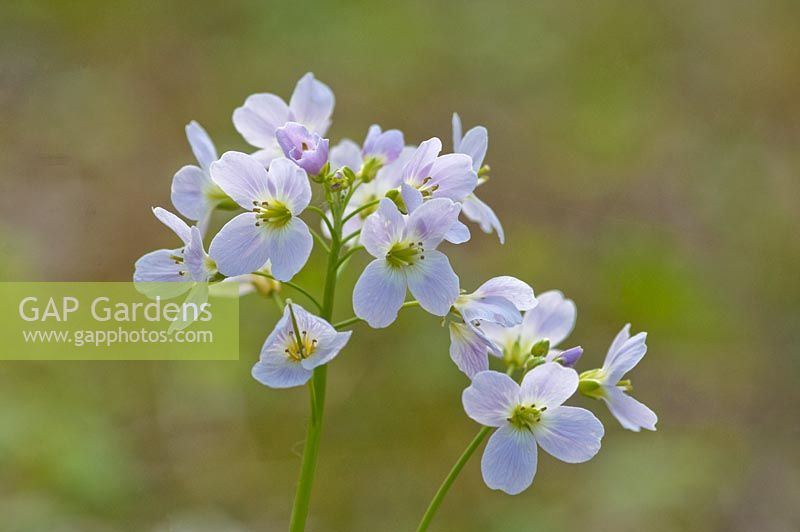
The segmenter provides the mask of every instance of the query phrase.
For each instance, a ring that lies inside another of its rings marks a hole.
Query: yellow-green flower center
[[[534,404],[528,405],[523,405],[521,404],[516,406],[510,417],[506,419],[510,424],[519,429],[524,430],[531,430],[533,426],[540,422],[541,420],[542,413],[546,411],[548,407],[537,408]]]
[[[400,242],[393,245],[391,249],[387,252],[386,257],[387,262],[393,267],[400,268],[413,265],[419,260],[424,260],[424,250],[422,242]]]
[[[293,334],[290,336],[285,352],[291,361],[298,362],[312,355],[316,349],[317,343],[317,339],[312,339],[307,333],[307,331],[301,331],[299,339]]]
[[[292,217],[292,213],[284,203],[275,200],[270,201],[253,202],[254,207],[253,211],[256,215],[256,226],[268,225],[274,228],[279,228],[288,224]]]

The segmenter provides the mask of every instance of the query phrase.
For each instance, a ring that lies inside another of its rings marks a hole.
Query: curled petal
[[[652,431],[656,431],[657,416],[652,410],[645,405],[615,386],[609,386],[604,388],[606,393],[603,399],[607,404],[611,412],[624,428],[638,433],[642,427]]]
[[[391,267],[384,259],[376,259],[369,264],[359,278],[355,286],[353,294],[353,305],[356,316],[364,320],[373,328],[383,328],[394,322],[405,298],[406,288],[406,280],[403,272]]]
[[[647,334],[643,331],[630,338],[630,324],[627,324],[618,334],[607,353],[603,368],[608,383],[614,385],[643,358],[647,351],[646,338]]]
[[[499,276],[488,280],[479,287],[473,294],[473,296],[480,297],[499,296],[511,302],[518,311],[526,311],[534,308],[537,304],[533,289],[526,283],[512,276]]]
[[[484,202],[478,198],[475,194],[470,194],[463,202],[463,209],[464,215],[471,221],[478,223],[483,232],[489,234],[493,231],[497,233],[500,243],[504,244],[504,230],[498,218],[492,209]]]
[[[489,488],[500,490],[512,495],[519,494],[532,484],[537,468],[537,448],[535,439],[530,431],[517,429],[507,424],[498,429],[490,438],[481,460],[481,469],[484,481]]]
[[[559,460],[569,463],[579,463],[587,461],[594,457],[600,449],[604,430],[602,423],[589,411],[582,408],[559,406],[548,410],[542,414],[541,422],[534,426],[533,431],[537,442],[541,448]]]

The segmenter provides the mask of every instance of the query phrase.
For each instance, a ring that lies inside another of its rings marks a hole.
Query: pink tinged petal
[[[161,249],[149,253],[136,260],[133,281],[137,283],[162,282],[185,282],[192,280],[187,274],[181,275],[179,272],[184,270],[183,266],[176,263],[173,257],[180,255],[181,250],[173,250]],[[188,285],[179,291],[182,292],[189,289]]]
[[[256,271],[264,265],[269,257],[268,236],[264,226],[259,227],[255,226],[256,218],[255,213],[243,213],[230,220],[213,239],[210,245],[209,252],[211,258],[215,261],[220,272],[227,276],[240,275]]]
[[[419,190],[405,183],[400,184],[401,196],[406,206],[407,212],[411,213],[420,207],[424,201],[422,194]]]
[[[645,405],[615,386],[605,386],[606,395],[602,398],[607,404],[611,413],[620,423],[625,428],[632,431],[639,432],[641,428],[653,431],[656,431],[657,416],[652,410]]]
[[[235,128],[245,139],[251,145],[262,148],[273,148],[275,144],[275,132],[277,128],[285,124],[290,118],[289,108],[281,98],[273,94],[262,93],[249,96],[245,101],[243,106],[236,109],[233,114],[233,120]]]
[[[208,134],[200,124],[195,121],[191,121],[185,128],[188,141],[195,156],[198,162],[202,168],[207,170],[212,162],[218,159],[218,155],[216,149]]]
[[[441,242],[448,231],[457,220],[460,212],[460,205],[444,198],[437,198],[425,202],[410,214],[406,226],[406,236],[416,242],[421,241],[426,251],[435,249]]]
[[[334,94],[331,89],[325,84],[315,79],[313,73],[307,73],[298,82],[291,97],[289,104],[293,120],[306,126],[311,131],[323,136],[328,129],[335,102]]]
[[[313,238],[306,223],[299,218],[293,217],[287,224],[279,228],[264,226],[268,251],[268,256],[271,261],[271,267],[273,276],[280,281],[288,281],[303,268],[309,258],[313,245]]]
[[[181,219],[172,213],[160,207],[153,208],[153,212],[157,219],[169,228],[182,240],[184,244],[188,244],[191,238],[191,232],[189,226]]]
[[[483,478],[487,486],[492,489],[500,490],[511,495],[519,494],[532,484],[537,468],[537,448],[535,439],[530,431],[517,429],[507,424],[498,429],[490,438],[484,451],[481,462],[481,469]]]
[[[430,313],[439,316],[446,316],[459,294],[459,278],[454,272],[446,256],[439,251],[426,249],[424,253],[424,260],[419,260],[412,266],[404,267],[409,289],[414,297],[419,301],[421,307]]]
[[[507,424],[507,420],[515,407],[519,402],[520,386],[508,375],[495,371],[483,371],[474,375],[471,383],[462,394],[462,402],[465,412],[470,418],[483,425],[493,427],[499,427]]]
[[[537,341],[545,338],[549,340],[551,347],[556,346],[568,336],[574,327],[577,314],[577,310],[573,301],[565,298],[560,291],[549,291],[539,295],[537,306],[525,314],[522,327],[522,346],[532,345]]]
[[[604,434],[603,424],[587,409],[565,406],[551,407],[542,414],[541,421],[533,427],[533,434],[539,446],[546,452],[560,460],[569,463],[581,463],[589,460],[597,454],[601,446],[601,440]]]
[[[506,299],[512,303],[519,311],[526,311],[535,307],[537,303],[532,287],[526,283],[512,276],[500,276],[491,279],[482,284],[472,295],[478,297],[498,296]]]
[[[477,175],[472,168],[471,158],[462,154],[447,154],[436,159],[430,170],[431,184],[440,187],[433,193],[434,197],[445,197],[457,202],[464,200],[477,186]]]
[[[471,237],[470,231],[468,227],[457,219],[455,222],[447,232],[444,237],[445,240],[453,244],[460,244],[469,241]]]
[[[452,118],[452,125],[453,147],[453,152],[455,153],[460,151],[459,149],[462,139],[462,126],[460,118],[457,113],[453,113]]]
[[[297,215],[303,212],[310,202],[312,193],[308,177],[303,170],[286,158],[280,158],[272,161],[269,166],[268,187],[273,198],[286,204],[292,214]]]
[[[549,362],[536,367],[524,376],[521,386],[521,403],[527,405],[534,405],[541,410],[542,406],[550,409],[560,406],[577,390],[579,379],[578,374],[572,369],[564,367],[557,363]]]
[[[614,385],[643,358],[647,351],[646,338],[647,334],[643,331],[630,338],[630,324],[627,324],[620,332],[612,343],[607,355],[602,369],[607,374],[606,381],[609,385]]]
[[[226,153],[217,161],[211,164],[210,173],[213,181],[229,196],[244,209],[252,210],[254,201],[262,201],[269,198],[268,185],[268,175],[266,169],[252,157],[244,153],[231,151]]]
[[[181,168],[174,176],[171,189],[171,201],[180,214],[191,220],[202,220],[206,218],[212,207],[206,196],[206,191],[208,187],[213,185],[205,171],[197,166],[188,165]]]
[[[464,136],[458,149],[453,151],[467,155],[471,158],[473,170],[477,172],[482,165],[488,148],[488,132],[484,126],[476,126],[469,130]]]
[[[489,234],[493,231],[497,233],[500,243],[504,244],[504,230],[499,220],[494,212],[488,205],[472,193],[463,202],[463,212],[468,219],[479,224],[482,231]]]
[[[361,149],[354,141],[345,138],[330,150],[330,157],[331,167],[335,170],[345,166],[351,168],[354,172],[358,172],[361,167],[363,162],[361,153]]]
[[[471,378],[479,372],[488,370],[488,352],[493,351],[499,351],[495,345],[483,335],[479,333],[472,327],[466,324],[451,322],[449,328],[451,341],[449,350],[450,356],[453,361],[461,371]]]
[[[396,206],[391,200],[385,198],[380,201],[378,210],[365,219],[360,237],[361,243],[372,256],[383,259],[392,246],[402,239],[405,226],[405,221]]]
[[[402,173],[405,182],[417,186],[422,184],[423,180],[431,175],[431,169],[442,147],[441,141],[438,138],[434,137],[421,143],[403,169]]]
[[[353,305],[356,316],[364,320],[373,328],[383,328],[394,322],[405,298],[406,290],[406,280],[403,271],[390,267],[385,259],[376,259],[369,264],[359,278],[354,288],[353,297]]]

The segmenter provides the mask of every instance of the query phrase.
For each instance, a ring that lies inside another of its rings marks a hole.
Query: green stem
[[[324,408],[327,374],[327,365],[315,367],[309,387],[311,406],[311,411],[304,448],[300,475],[290,521],[290,532],[302,532],[305,528],[309,507],[311,493],[319,451]],[[323,299],[321,307],[321,317],[329,322],[332,318],[337,275],[337,268],[341,246],[341,216],[334,207],[333,217],[332,238],[328,260]]]
[[[340,329],[359,322],[363,320],[355,316],[349,318],[333,324],[334,328]],[[401,308],[409,308],[419,306],[419,302],[415,300],[403,302]]]
[[[431,501],[418,526],[417,532],[422,532],[427,530],[438,509],[450,488],[468,461],[492,429],[491,427],[482,427],[467,447],[454,465],[445,479],[442,483]]]
[[[417,532],[423,532],[427,529],[450,488],[458,476],[465,465],[486,437],[494,427],[482,427],[470,443],[454,465],[440,486],[430,503],[423,516],[417,529]],[[517,368],[515,365],[509,363],[506,374],[512,377]]]
[[[362,205],[348,214],[348,215],[344,217],[343,222],[345,222],[364,211],[365,210],[375,206],[379,204],[381,200],[373,200],[363,205]]]
[[[277,281],[282,284],[290,287],[296,290],[305,296],[321,311],[323,307],[309,292],[297,284],[293,282],[289,281],[279,281],[273,276],[260,271],[256,271],[251,274],[264,277],[273,280]]]

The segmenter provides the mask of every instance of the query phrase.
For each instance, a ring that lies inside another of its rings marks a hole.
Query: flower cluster
[[[246,141],[257,149],[251,153],[229,151],[220,156],[205,130],[194,121],[185,130],[198,164],[181,167],[172,180],[172,204],[193,226],[159,207],[154,215],[176,233],[184,246],[150,252],[137,261],[134,279],[141,282],[209,283],[239,281],[275,298],[283,315],[264,343],[252,375],[267,387],[282,388],[310,384],[313,406],[321,404],[323,369],[346,345],[352,332],[341,330],[362,321],[375,329],[392,325],[402,308],[417,306],[446,322],[450,336],[450,358],[471,382],[462,395],[467,416],[493,430],[481,463],[486,485],[515,495],[533,482],[539,448],[570,464],[590,460],[599,450],[605,428],[589,410],[563,405],[576,393],[603,401],[624,428],[654,430],[657,419],[653,412],[630,396],[631,384],[623,378],[646,354],[645,332],[631,336],[627,325],[614,339],[602,367],[578,373],[574,368],[583,354],[582,347],[559,348],[576,325],[576,305],[557,290],[536,295],[529,284],[511,276],[493,277],[468,294],[446,255],[446,248],[470,241],[469,221],[505,242],[504,230],[494,211],[475,194],[489,179],[490,167],[484,163],[488,146],[488,131],[480,125],[463,134],[460,117],[452,115],[452,153],[445,153],[439,137],[408,145],[402,131],[371,125],[362,144],[346,139],[332,146],[327,135],[335,103],[332,90],[309,73],[299,80],[288,104],[279,96],[267,93],[251,95],[233,114],[233,124]],[[340,272],[361,251],[372,257],[352,290],[353,318],[332,324],[333,299]],[[315,248],[327,255],[327,275],[321,301],[291,280],[304,268]],[[235,212],[211,239],[206,253],[203,241],[213,212]],[[280,296],[284,285],[308,299],[317,315]],[[311,224],[307,216],[320,217]]]

